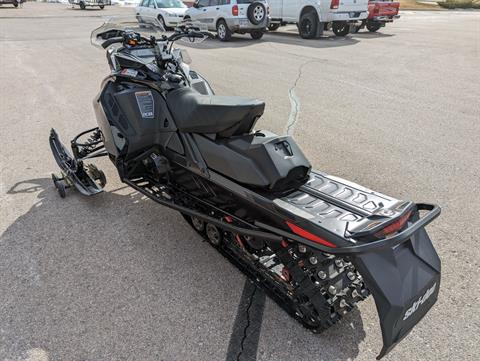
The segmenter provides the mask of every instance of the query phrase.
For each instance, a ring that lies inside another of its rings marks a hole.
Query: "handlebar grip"
[[[115,43],[123,42],[123,37],[114,37],[106,40],[102,43],[102,47],[105,49],[109,46]]]
[[[205,36],[206,35],[201,32],[197,31],[190,31],[187,35],[188,37],[199,38],[204,38]]]

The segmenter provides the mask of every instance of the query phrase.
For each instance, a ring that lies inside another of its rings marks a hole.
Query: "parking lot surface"
[[[89,45],[89,34],[107,15],[132,13],[132,8],[109,7],[104,10],[79,11],[64,5],[26,3],[22,9],[0,8],[0,164],[1,168],[0,191],[0,360],[209,360],[373,360],[382,344],[374,302],[370,299],[321,336],[310,334],[278,307],[247,286],[243,275],[205,243],[188,226],[178,213],[158,206],[120,183],[113,167],[106,159],[96,163],[108,174],[106,192],[90,199],[71,192],[61,200],[49,180],[51,171],[58,171],[48,145],[49,128],[55,127],[65,142],[82,130],[96,126],[91,102],[108,70],[104,52]],[[479,272],[480,150],[480,12],[403,12],[401,19],[374,34],[362,32],[342,39],[328,36],[310,41],[299,39],[292,26],[266,35],[260,42],[238,34],[229,44],[213,40],[186,46],[193,60],[192,67],[206,77],[218,94],[256,97],[266,101],[266,110],[257,127],[292,134],[316,168],[399,198],[438,203],[444,209],[441,217],[427,228],[444,264],[440,299],[430,313],[384,360],[475,360],[480,352]],[[236,327],[243,327],[242,313],[253,312],[256,306],[255,341],[243,340]]]

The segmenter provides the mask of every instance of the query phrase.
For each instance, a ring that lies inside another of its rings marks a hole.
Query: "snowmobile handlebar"
[[[102,42],[101,46],[105,49],[106,49],[110,46],[116,43],[120,43],[123,42],[124,38],[122,37],[113,37],[108,39],[103,42]]]
[[[162,38],[172,44],[176,41],[182,38],[197,39],[214,38],[214,35],[208,32],[186,28],[175,32],[171,36]],[[102,42],[101,46],[105,49],[112,45],[116,43],[122,43],[126,41],[125,36],[119,36],[115,37],[112,37]],[[148,43],[153,43],[154,41],[153,39],[149,39],[141,37],[140,38],[144,41]]]
[[[202,39],[207,37],[208,38],[214,38],[214,35],[208,32],[193,30],[188,30],[181,32],[172,34],[171,36],[166,39],[170,42],[173,42],[182,38]]]

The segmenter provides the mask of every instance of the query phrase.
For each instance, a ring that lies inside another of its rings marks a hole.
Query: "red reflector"
[[[338,9],[339,5],[339,0],[331,0],[331,4],[330,8],[333,9]]]
[[[232,8],[232,15],[234,16],[238,16],[238,5],[233,5]]]
[[[286,221],[286,223],[291,230],[296,234],[306,239],[326,246],[332,248],[337,247],[333,244],[309,232],[303,229],[288,221]]]
[[[224,220],[228,223],[232,223],[233,222],[233,218],[230,216],[224,216]]]
[[[375,234],[376,237],[379,238],[385,237],[398,231],[404,226],[410,217],[412,212],[410,210],[409,212],[399,218],[399,219],[392,223],[387,226]]]

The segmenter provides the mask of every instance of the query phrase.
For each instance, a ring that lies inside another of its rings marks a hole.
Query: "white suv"
[[[233,33],[243,34],[249,33],[253,39],[260,39],[263,35],[268,25],[268,6],[266,0],[196,0],[192,7],[187,10],[185,14],[185,20],[198,21],[207,25],[209,31],[216,31],[218,38],[222,41],[229,41]]]

